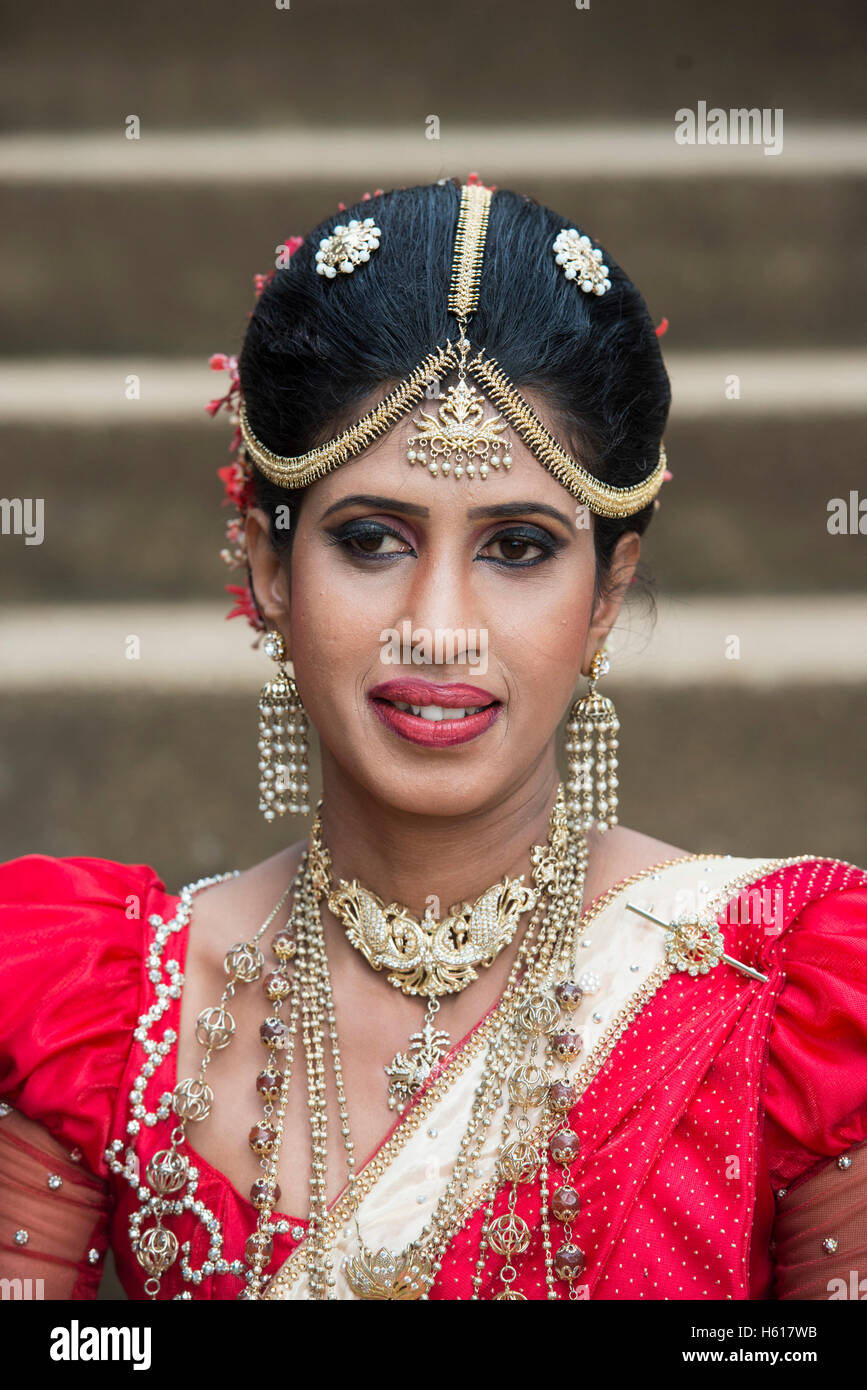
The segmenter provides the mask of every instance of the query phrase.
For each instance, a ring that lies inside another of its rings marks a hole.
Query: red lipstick
[[[434,747],[454,746],[474,739],[491,727],[500,715],[503,705],[489,692],[479,687],[462,683],[438,684],[415,677],[406,677],[381,683],[368,692],[368,697],[377,716],[385,725],[400,736],[421,746]],[[419,707],[434,705],[450,709],[462,709],[475,706],[486,706],[475,713],[452,719],[430,720],[407,710],[396,709],[394,701]]]

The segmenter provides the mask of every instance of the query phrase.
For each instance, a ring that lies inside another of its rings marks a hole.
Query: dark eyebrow
[[[334,511],[350,505],[357,504],[374,507],[381,510],[401,511],[407,514],[423,517],[429,517],[429,508],[396,499],[374,495],[359,494],[344,497],[327,508],[319,520],[323,520]]]
[[[505,518],[532,513],[550,517],[560,521],[566,528],[571,528],[573,523],[568,516],[551,506],[535,502],[519,502],[500,504],[488,507],[479,507],[470,509],[467,513],[468,518]]]
[[[573,523],[566,514],[546,504],[518,501],[489,506],[472,508],[467,513],[468,519],[487,518],[507,518],[532,513],[547,516],[559,521],[569,529]],[[391,510],[421,517],[429,517],[429,508],[398,499],[366,494],[349,495],[332,504],[322,515],[321,520],[340,508],[356,504],[374,507],[381,510]]]

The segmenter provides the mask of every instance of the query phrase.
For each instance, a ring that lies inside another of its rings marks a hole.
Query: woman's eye
[[[511,531],[494,537],[483,546],[483,552],[493,550],[494,553],[486,557],[502,564],[509,564],[513,567],[520,565],[533,565],[541,562],[554,552],[556,547],[548,536],[539,532],[528,533]]]
[[[369,523],[354,523],[346,526],[331,534],[331,539],[351,554],[373,558],[382,558],[411,551],[411,547],[399,534],[379,524]]]

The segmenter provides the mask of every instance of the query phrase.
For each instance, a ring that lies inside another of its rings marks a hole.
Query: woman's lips
[[[381,683],[372,689],[368,696],[376,714],[385,725],[409,741],[426,746],[449,746],[459,744],[477,737],[493,724],[499,716],[503,706],[490,692],[467,684],[442,685],[415,678],[405,678]]]

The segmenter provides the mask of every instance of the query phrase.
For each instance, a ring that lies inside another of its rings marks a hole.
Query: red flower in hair
[[[265,625],[260,617],[251,591],[248,585],[225,585],[226,592],[234,596],[234,608],[226,615],[228,620],[237,617],[245,617],[260,633],[265,631]]]

